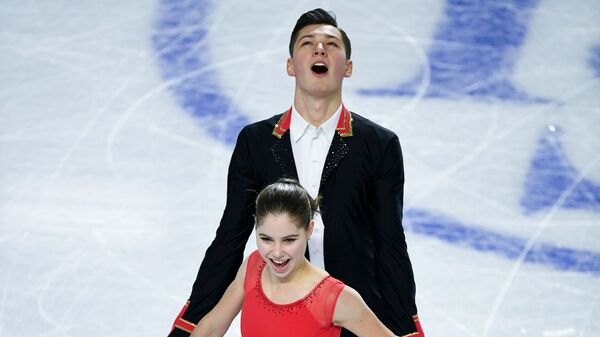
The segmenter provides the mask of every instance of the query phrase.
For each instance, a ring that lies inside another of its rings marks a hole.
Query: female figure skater
[[[260,192],[256,201],[256,230],[257,250],[244,260],[235,277],[218,303],[199,323],[190,337],[224,336],[232,321],[241,310],[241,331],[243,337],[312,337],[339,337],[343,327],[360,337],[375,336],[396,336],[381,323],[356,291],[331,276],[324,270],[311,264],[304,256],[314,225],[313,217],[318,205],[296,181],[288,179],[281,179]]]

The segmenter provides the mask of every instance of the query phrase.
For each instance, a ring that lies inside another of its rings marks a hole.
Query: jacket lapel
[[[320,186],[322,186],[330,175],[336,168],[340,162],[349,151],[349,147],[339,134],[340,133],[335,133],[332,141],[323,169],[321,177]]]
[[[283,113],[276,124],[271,134],[278,138],[270,148],[276,162],[280,168],[284,177],[298,178],[292,150],[290,136],[288,130],[290,126],[292,108]],[[349,146],[343,138],[353,136],[352,113],[342,105],[342,109],[335,133],[326,158],[321,177],[320,185],[322,186],[344,157],[349,152]]]
[[[295,163],[292,150],[289,132],[285,132],[289,129],[291,118],[291,108],[283,113],[273,130],[272,135],[278,138],[271,147],[270,149],[275,161],[281,170],[283,177],[298,179]]]
[[[296,169],[291,146],[289,133],[285,133],[282,137],[275,142],[271,147],[271,151],[273,155],[275,161],[280,168],[282,173],[283,177],[290,178],[298,179],[298,177]]]
[[[353,136],[353,127],[352,123],[353,121],[351,112],[342,104],[342,109],[335,133],[325,162],[321,177],[320,186],[322,186],[330,175],[336,168],[340,162],[349,151],[349,147],[344,138]]]

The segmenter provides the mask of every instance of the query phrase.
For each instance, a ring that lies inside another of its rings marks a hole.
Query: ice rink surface
[[[0,6],[0,337],[103,336],[165,336],[190,291],[204,253],[212,239],[224,207],[226,171],[237,132],[242,125],[280,113],[291,105],[294,81],[284,73],[289,35],[299,14],[318,6],[334,10],[353,43],[354,75],[344,82],[344,103],[351,109],[397,132],[403,148],[406,174],[404,224],[416,278],[419,314],[428,337],[598,336],[600,327],[600,4],[597,0],[419,1],[173,1],[161,0],[111,1],[7,1]],[[237,321],[226,336],[240,336]]]

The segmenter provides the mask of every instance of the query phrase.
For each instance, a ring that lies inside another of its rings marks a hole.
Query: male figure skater
[[[325,268],[327,272],[358,291],[380,320],[398,336],[424,336],[417,315],[414,279],[402,225],[404,175],[402,154],[398,138],[394,133],[347,109],[342,102],[342,81],[352,75],[351,47],[350,40],[331,14],[320,8],[305,13],[299,18],[291,35],[286,73],[295,78],[295,95],[292,107],[283,113],[245,127],[239,134],[229,167],[226,206],[214,240],[206,252],[188,301],[175,321],[170,337],[189,336],[198,321],[213,308],[235,276],[242,261],[246,243],[253,229],[256,193],[283,176],[297,179],[312,197],[321,196],[320,218],[309,244],[308,256],[312,262]],[[341,336],[350,337],[351,333],[343,331]]]

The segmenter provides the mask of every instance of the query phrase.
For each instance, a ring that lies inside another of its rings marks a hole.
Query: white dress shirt
[[[298,112],[293,106],[290,127],[290,137],[292,150],[300,184],[305,188],[311,197],[316,198],[318,195],[321,177],[326,158],[334,135],[341,111],[341,104],[336,112],[326,121],[321,126],[316,127],[307,122]],[[324,257],[323,240],[324,226],[320,213],[315,216],[315,226],[308,245],[309,249],[311,263],[324,268]]]

